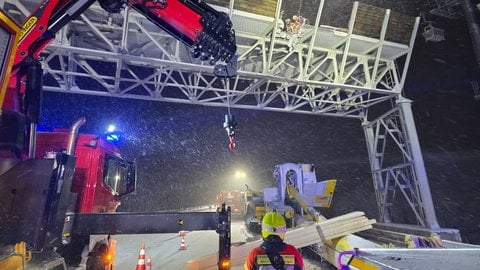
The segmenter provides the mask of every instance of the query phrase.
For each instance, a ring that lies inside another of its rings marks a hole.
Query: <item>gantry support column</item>
[[[440,228],[438,224],[434,208],[427,176],[411,108],[411,101],[400,96],[393,109],[373,121],[364,120],[363,124],[376,196],[380,221],[387,223],[394,222],[393,217],[396,209],[395,204],[395,195],[399,190],[412,209],[418,224],[422,227],[435,230]],[[399,164],[398,158],[399,153],[403,158]],[[393,154],[394,158],[390,158]]]
[[[403,123],[405,135],[408,137],[409,147],[414,168],[414,171],[417,183],[419,189],[421,202],[423,202],[422,206],[425,216],[425,227],[433,229],[437,229],[441,227],[438,224],[436,216],[430,189],[423,158],[414,121],[413,113],[411,107],[411,101],[401,97],[397,102],[397,106],[399,107],[401,119],[400,119]]]

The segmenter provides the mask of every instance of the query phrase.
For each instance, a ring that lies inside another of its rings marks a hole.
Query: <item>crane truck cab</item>
[[[0,158],[0,166],[6,170],[0,176],[0,213],[1,221],[0,244],[9,245],[24,241],[31,251],[43,251],[70,244],[74,222],[74,213],[92,213],[115,212],[119,204],[119,197],[134,191],[136,183],[136,163],[124,159],[117,147],[100,136],[83,134],[78,134],[78,128],[86,121],[82,118],[77,121],[69,131],[41,132],[36,135],[36,158],[11,163],[12,158]]]
[[[136,163],[125,159],[121,154],[119,148],[114,144],[109,142],[102,136],[87,134],[78,134],[75,149],[75,155],[76,159],[71,191],[77,194],[77,199],[75,209],[76,213],[91,213],[116,212],[120,202],[119,198],[134,191],[136,186]],[[48,158],[62,152],[67,147],[69,134],[68,132],[55,130],[54,132],[41,132],[37,133],[36,146],[36,156]]]

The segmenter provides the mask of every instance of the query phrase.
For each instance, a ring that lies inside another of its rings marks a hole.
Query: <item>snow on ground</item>
[[[218,252],[218,234],[214,231],[194,231],[185,233],[185,243],[186,249],[180,250],[181,236],[177,234],[119,235],[115,236],[117,243],[117,251],[114,265],[116,270],[129,270],[134,269],[138,261],[138,255],[143,242],[145,246],[146,259],[151,258],[152,269],[169,269],[176,270],[187,269],[186,264],[189,260],[213,253]],[[232,221],[231,230],[231,239],[232,243],[245,242],[253,237],[245,228],[243,221]],[[316,259],[305,258],[305,270],[316,270],[335,269],[334,267],[327,264]],[[236,266],[231,270],[240,270],[242,266]]]
[[[138,257],[141,246],[144,242],[146,250],[146,258],[151,257],[152,269],[186,269],[185,265],[188,260],[218,251],[218,237],[215,231],[196,231],[194,232],[188,232],[185,237],[185,243],[186,249],[180,250],[181,238],[179,234],[160,234],[138,235],[121,235],[116,237],[117,241],[117,255],[115,259],[115,269],[121,270],[134,269],[138,261]]]
[[[142,243],[145,243],[146,253],[146,258],[151,257],[152,269],[187,269],[186,264],[189,260],[209,254],[214,253],[218,251],[218,234],[214,231],[194,231],[187,232],[184,238],[186,249],[180,250],[181,238],[179,234],[118,235],[114,237],[117,241],[117,249],[115,261],[115,270],[129,270],[134,269],[138,261],[138,256]],[[243,222],[234,221],[231,227],[231,239],[232,243],[239,242],[244,242],[253,236],[247,232]],[[242,269],[240,268],[231,268],[234,269]]]

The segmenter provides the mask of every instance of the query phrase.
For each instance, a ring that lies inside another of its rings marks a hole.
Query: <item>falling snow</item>
[[[238,123],[236,131],[237,151],[228,150],[228,137],[222,126],[226,108],[218,108],[113,98],[44,93],[42,130],[68,127],[79,117],[86,116],[87,122],[79,131],[87,133],[103,133],[108,124],[114,123],[125,133],[126,139],[122,144],[124,156],[138,163],[138,192],[124,198],[120,211],[153,211],[209,204],[214,201],[216,193],[222,189],[240,189],[246,184],[257,189],[274,184],[272,175],[274,164],[289,162],[315,164],[318,179],[334,178],[338,179],[332,208],[324,211],[325,216],[330,217],[356,210],[364,211],[368,217],[376,218],[377,210],[363,133],[359,120],[233,109]],[[475,62],[470,39],[464,22],[438,21],[446,29],[447,39],[439,43],[426,43],[419,33],[404,91],[405,96],[413,100],[413,110],[438,219],[442,227],[460,229],[465,242],[480,244],[480,168],[480,103],[474,100],[470,82],[478,79],[479,70]],[[429,9],[421,1],[361,1],[414,16]],[[353,1],[327,1],[324,12],[336,24],[343,24],[349,15]],[[232,177],[236,169],[244,170],[249,177],[240,181]],[[309,3],[313,5],[317,1],[304,1],[302,11],[307,12]],[[414,222],[406,216],[396,222]],[[299,7],[289,7],[295,11]]]

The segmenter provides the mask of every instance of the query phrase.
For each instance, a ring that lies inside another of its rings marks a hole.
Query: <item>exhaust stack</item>
[[[82,125],[86,122],[86,118],[85,117],[81,117],[71,126],[67,146],[66,153],[69,155],[73,155],[75,150],[76,142],[76,140],[78,136],[78,131],[81,125]]]

